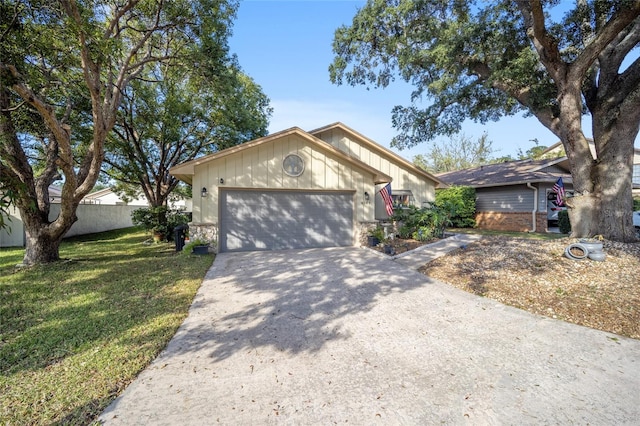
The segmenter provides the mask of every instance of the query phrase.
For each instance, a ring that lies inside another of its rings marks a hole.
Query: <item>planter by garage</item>
[[[373,247],[377,246],[380,242],[379,238],[372,236],[368,236],[368,246]]]
[[[196,245],[195,247],[194,245],[192,252],[193,254],[204,255],[208,254],[209,245]]]

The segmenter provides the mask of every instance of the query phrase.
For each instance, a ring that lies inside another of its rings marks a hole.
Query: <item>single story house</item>
[[[218,251],[241,251],[339,246],[351,246],[363,241],[367,229],[388,217],[379,191],[390,183],[394,203],[421,206],[435,200],[435,188],[440,182],[436,177],[416,167],[412,163],[341,123],[335,123],[309,132],[295,127],[238,145],[173,167],[169,173],[193,187],[193,221],[189,225],[191,239],[201,238],[215,243]]]
[[[437,177],[448,184],[460,186],[470,186],[476,189],[476,223],[479,228],[509,231],[532,232],[548,232],[549,220],[553,213],[551,209],[555,207],[555,192],[552,188],[558,179],[562,178],[565,190],[570,193],[573,188],[568,161],[565,157],[538,160],[524,160],[485,165],[469,169],[438,174]]]

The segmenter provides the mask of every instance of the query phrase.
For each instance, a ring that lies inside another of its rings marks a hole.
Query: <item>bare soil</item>
[[[393,255],[400,254],[412,250],[421,246],[427,244],[437,241],[437,239],[426,241],[420,241],[412,239],[406,239],[396,238],[392,240],[388,240],[383,243],[371,248],[375,250],[379,251],[388,255]],[[393,250],[392,253],[385,252],[385,246],[391,246]]]
[[[485,297],[534,313],[633,338],[640,339],[640,243],[631,244],[603,241],[606,259],[600,262],[587,259],[575,261],[564,256],[565,248],[578,240],[568,238],[549,240],[520,239],[503,236],[484,236],[481,240],[452,252],[425,265],[420,272],[468,292]]]

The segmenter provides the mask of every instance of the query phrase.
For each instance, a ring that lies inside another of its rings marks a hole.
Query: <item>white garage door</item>
[[[353,245],[353,192],[334,192],[312,191],[298,192],[292,191],[222,190],[220,194],[220,211],[219,234],[221,251],[243,251],[292,249],[318,247],[349,246]]]

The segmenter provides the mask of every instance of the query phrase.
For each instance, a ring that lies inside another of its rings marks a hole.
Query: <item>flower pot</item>
[[[208,245],[198,245],[193,247],[192,252],[194,254],[200,255],[204,255],[208,254],[208,249],[209,249]]]
[[[372,236],[368,236],[368,244],[370,247],[374,247],[378,245],[380,242],[380,240],[376,237]]]
[[[579,244],[585,247],[586,247],[589,252],[601,252],[603,249],[603,244],[602,242],[586,239],[579,239]]]
[[[565,250],[565,256],[570,259],[575,260],[581,260],[587,257],[589,252],[587,248],[580,244],[574,243],[576,244],[570,244]]]
[[[592,252],[590,251],[588,255],[588,258],[595,261],[604,261],[606,257],[606,255],[604,252],[600,251],[596,251]]]

